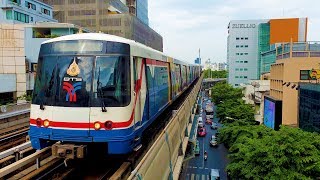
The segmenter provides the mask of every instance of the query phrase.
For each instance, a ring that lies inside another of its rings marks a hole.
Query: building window
[[[240,63],[243,63],[243,61],[240,61]]]
[[[239,76],[235,76],[235,78],[239,78]]]
[[[33,17],[30,17],[30,21],[33,22]]]
[[[41,7],[41,12],[47,15],[50,15],[50,11],[48,9],[42,8]]]
[[[248,69],[246,68],[244,68],[244,71],[248,71]]]
[[[248,61],[244,61],[244,63],[248,63]]]
[[[248,40],[248,37],[245,37],[245,40]]]
[[[246,49],[248,46],[249,45],[245,45]]]
[[[243,53],[240,53],[240,55],[243,55]]]
[[[6,13],[6,19],[11,20],[13,19],[12,14],[12,10],[7,10]]]
[[[238,36],[236,39],[237,40],[239,40]]]
[[[239,46],[242,48],[243,48],[243,45]]]
[[[235,86],[239,86],[239,84],[235,84]]]
[[[27,1],[25,1],[25,6],[29,9],[37,10],[36,9],[36,5]]]
[[[19,22],[29,23],[29,15],[24,14],[19,12],[14,11],[14,20],[21,21]]]
[[[244,53],[244,55],[248,55],[248,53]]]
[[[239,53],[236,53],[236,55],[239,55]]]
[[[240,47],[238,46],[240,45],[236,45],[236,48]]]
[[[239,68],[236,68],[235,71],[239,71]]]
[[[236,61],[236,63],[239,63],[239,61]]]
[[[240,71],[243,71],[243,68],[240,68]]]
[[[20,5],[21,4],[21,0],[10,0],[14,3],[16,3]]]
[[[247,76],[244,76],[245,79],[247,79]]]
[[[309,74],[309,70],[300,70],[300,80],[309,80],[310,79],[309,76],[310,78]]]
[[[242,36],[241,40],[245,39],[243,38]]]
[[[240,76],[240,78],[243,78],[243,76]]]

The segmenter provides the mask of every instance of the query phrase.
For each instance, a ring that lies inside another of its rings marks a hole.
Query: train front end
[[[101,144],[106,150],[105,154],[127,154],[135,147],[134,116],[133,110],[134,108],[132,97],[132,87],[130,59],[130,45],[125,43],[110,41],[83,39],[67,40],[58,38],[58,40],[47,42],[41,45],[31,107],[29,136],[33,147],[37,149],[41,149],[57,142],[62,146],[53,146],[59,155],[74,156],[82,157],[87,146]],[[75,37],[79,35],[71,35],[71,37]]]

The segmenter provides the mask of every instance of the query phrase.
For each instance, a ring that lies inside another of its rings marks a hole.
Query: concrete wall
[[[2,24],[0,27],[0,74],[5,74],[5,76],[10,77],[14,80],[13,76],[16,76],[16,88],[9,84],[13,82],[5,82],[0,86],[7,86],[7,91],[12,92],[17,91],[17,96],[20,96],[26,92],[26,71],[25,62],[24,39],[24,26],[16,24]]]

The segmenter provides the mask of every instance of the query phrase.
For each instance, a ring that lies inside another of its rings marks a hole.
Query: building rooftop
[[[276,60],[284,59],[288,58],[297,57],[320,57],[320,42],[310,41],[308,42],[304,42],[286,43],[282,44],[274,49],[276,52]]]

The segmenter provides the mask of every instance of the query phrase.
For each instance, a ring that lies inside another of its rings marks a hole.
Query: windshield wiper
[[[97,89],[98,97],[100,100],[101,104],[101,108],[102,112],[107,112],[103,97],[102,94],[103,96],[101,84],[102,84],[100,81],[100,68],[99,66],[99,71],[97,81]]]

